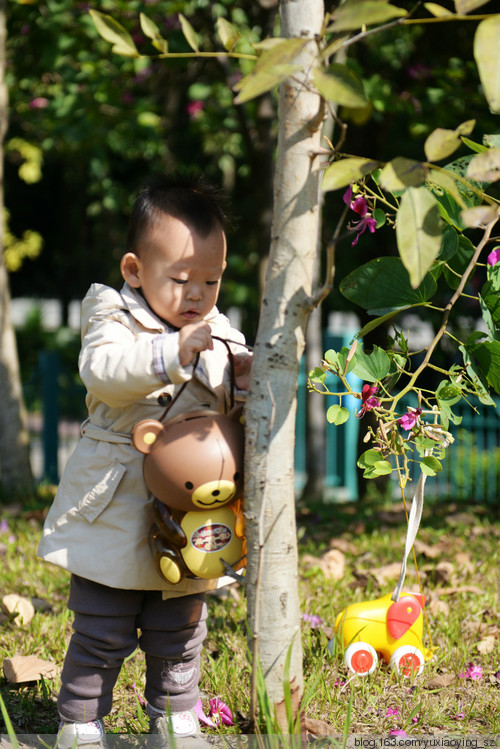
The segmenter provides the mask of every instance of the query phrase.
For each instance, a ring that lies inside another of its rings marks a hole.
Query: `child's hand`
[[[251,354],[244,353],[234,354],[233,360],[234,362],[235,384],[237,389],[245,391],[249,389],[252,358]]]
[[[201,321],[196,323],[186,325],[179,330],[179,350],[178,355],[180,364],[184,367],[193,361],[196,354],[207,349],[213,350],[213,341],[209,324]]]

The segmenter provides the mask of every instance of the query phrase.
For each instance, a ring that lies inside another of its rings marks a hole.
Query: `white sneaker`
[[[198,718],[194,710],[190,710],[172,713],[168,715],[148,706],[147,710],[150,720],[149,734],[159,734],[167,739],[170,734],[180,738],[200,734],[201,730]]]
[[[74,747],[105,747],[105,732],[102,720],[96,720],[85,723],[69,722],[62,721],[59,726],[56,746],[59,749],[71,749]]]

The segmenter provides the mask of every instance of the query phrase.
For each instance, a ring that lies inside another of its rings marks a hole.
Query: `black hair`
[[[217,188],[206,181],[203,177],[191,178],[180,177],[176,175],[171,176],[162,174],[155,177],[141,190],[134,204],[130,219],[125,251],[139,254],[139,248],[145,235],[162,214],[179,219],[202,237],[206,237],[218,227],[226,230],[229,222],[221,194]]]

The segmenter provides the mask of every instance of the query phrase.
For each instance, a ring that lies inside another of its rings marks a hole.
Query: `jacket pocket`
[[[110,503],[121,480],[127,469],[120,462],[116,461],[108,467],[99,480],[90,491],[83,496],[78,506],[78,510],[90,523],[94,522]]]

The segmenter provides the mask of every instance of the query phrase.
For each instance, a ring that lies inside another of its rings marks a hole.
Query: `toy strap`
[[[408,520],[406,540],[403,560],[401,567],[399,579],[390,600],[397,602],[399,599],[406,575],[407,561],[408,556],[413,546],[420,523],[423,508],[424,498],[424,489],[427,476],[423,473],[421,473],[416,487]]]
[[[229,341],[218,336],[212,335],[212,338],[221,342],[226,346],[228,358],[230,366],[230,410],[234,407],[235,399],[235,377],[234,356],[229,345],[233,341]],[[159,421],[163,421],[169,411],[182,394],[189,381],[184,382],[164,411]],[[193,366],[193,375],[199,360],[200,355],[198,353],[195,358]],[[234,341],[234,342],[251,350],[251,347],[246,344]]]

